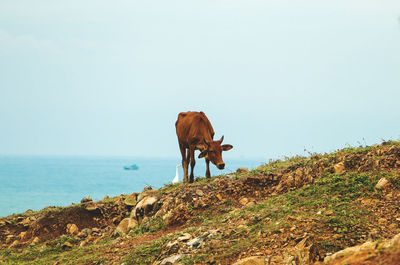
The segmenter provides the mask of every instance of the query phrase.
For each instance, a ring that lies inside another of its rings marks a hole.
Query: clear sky
[[[286,155],[304,154],[304,148],[312,152],[328,152],[349,145],[378,143],[383,139],[400,139],[400,0],[302,0],[199,0],[106,1],[2,0],[0,6],[0,154],[133,156],[178,157],[179,153],[174,124],[180,111],[201,110],[206,113],[214,127],[217,139],[225,134],[225,142],[235,147],[223,156],[234,158],[279,158]]]

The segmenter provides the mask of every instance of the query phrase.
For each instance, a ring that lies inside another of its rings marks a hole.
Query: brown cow
[[[184,171],[183,183],[188,182],[188,173],[189,161],[191,165],[191,172],[189,181],[191,184],[194,180],[193,172],[195,164],[195,159],[194,154],[196,149],[202,151],[197,158],[205,158],[206,164],[206,177],[210,178],[209,162],[211,161],[218,168],[222,170],[225,166],[222,157],[222,151],[227,151],[233,148],[233,146],[228,144],[222,145],[221,144],[225,136],[222,136],[220,140],[216,141],[213,140],[214,135],[214,131],[212,126],[205,114],[202,112],[183,112],[178,115],[178,118],[175,124],[180,149],[182,156],[182,164]]]

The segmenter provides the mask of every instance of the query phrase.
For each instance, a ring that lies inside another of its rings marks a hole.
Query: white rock
[[[192,238],[192,236],[188,233],[186,233],[184,234],[177,239],[178,241],[185,242]]]
[[[232,265],[262,265],[266,264],[266,258],[264,257],[258,256],[254,256],[252,257],[248,257],[237,261]]]
[[[387,180],[384,176],[383,178],[381,178],[378,182],[375,187],[377,189],[382,189],[386,186],[387,186],[389,182],[388,179]]]
[[[167,258],[166,258],[159,263],[161,265],[166,265],[175,264],[178,260],[182,258],[183,256],[182,254],[179,254],[171,256]]]

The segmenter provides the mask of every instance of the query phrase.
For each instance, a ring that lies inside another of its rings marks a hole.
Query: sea
[[[176,174],[176,167],[181,161],[177,159],[145,158],[113,157],[89,157],[35,156],[0,156],[0,217],[24,212],[28,210],[40,210],[47,206],[67,206],[73,203],[79,203],[81,199],[87,196],[91,196],[93,200],[101,200],[107,195],[111,197],[123,194],[130,194],[134,192],[141,192],[145,186],[151,186],[155,189],[171,183]],[[241,167],[255,168],[264,162],[256,159],[251,160],[245,159],[223,159],[227,167],[223,170],[219,170],[210,163],[211,175],[228,174]],[[204,159],[197,159],[194,173],[196,177],[205,177],[205,164]],[[183,175],[182,167],[178,167],[179,180],[182,181]],[[123,167],[137,165],[138,170],[127,170]]]

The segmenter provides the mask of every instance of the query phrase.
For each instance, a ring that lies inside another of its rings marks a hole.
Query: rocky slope
[[[343,149],[331,154],[314,154],[308,157],[295,157],[271,162],[251,171],[242,169],[233,174],[214,177],[210,179],[198,178],[195,183],[187,185],[168,185],[158,190],[149,190],[94,202],[89,199],[84,200],[79,204],[63,208],[48,207],[38,212],[31,212],[0,218],[0,264],[310,264],[314,263],[343,264],[365,264],[369,262],[385,260],[385,264],[398,264],[400,250],[396,234],[400,233],[400,142],[386,142],[375,146]],[[347,247],[353,247],[352,251],[333,254]],[[359,244],[364,244],[363,251],[354,251]],[[393,241],[384,241],[394,237]],[[364,246],[373,246],[370,250]]]

